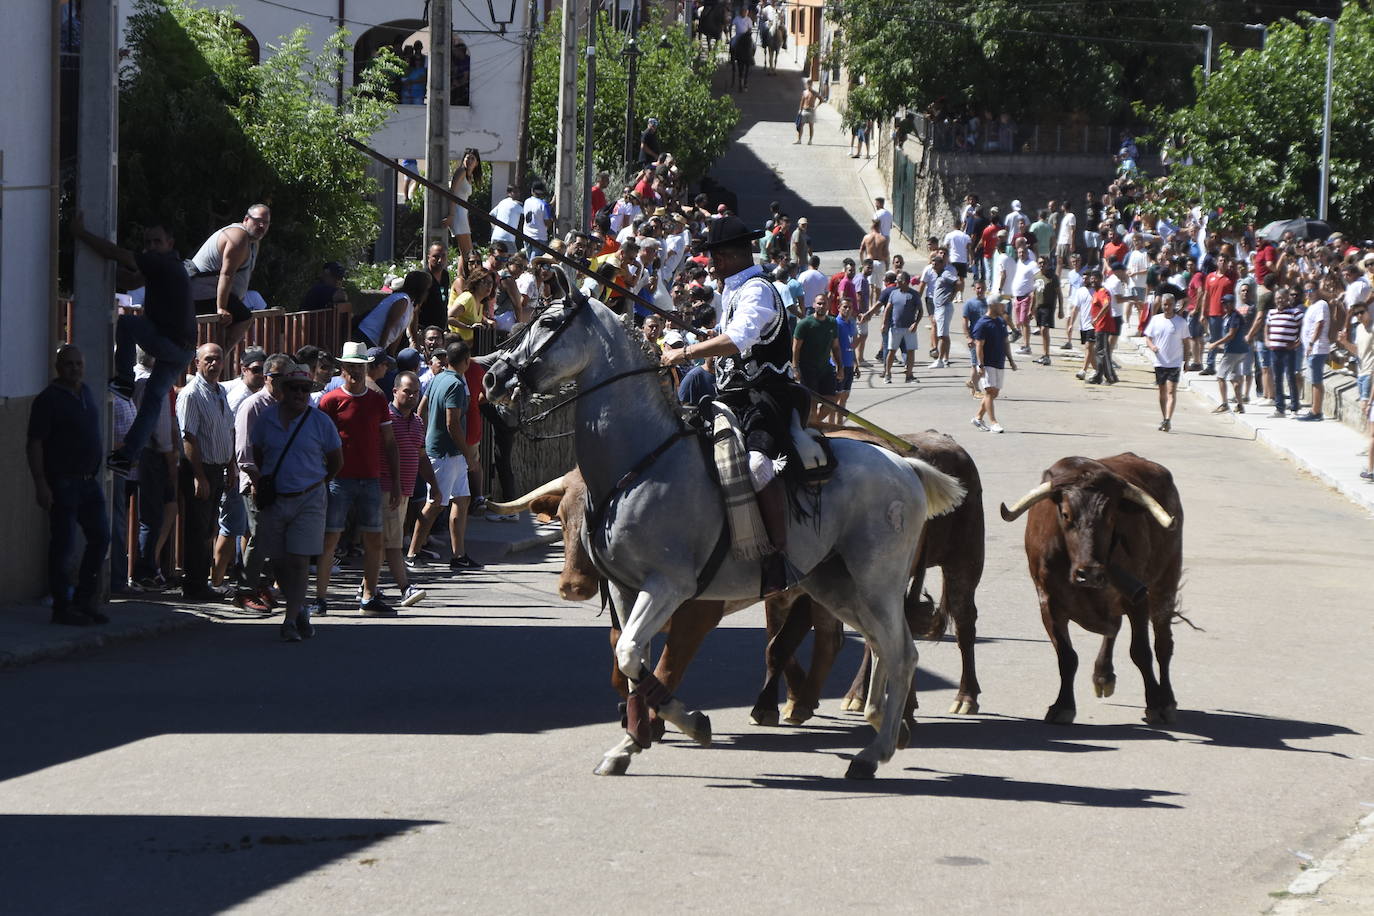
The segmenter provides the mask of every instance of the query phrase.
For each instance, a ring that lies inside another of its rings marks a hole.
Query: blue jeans
[[[1209,343],[1219,340],[1223,335],[1223,316],[1209,316],[1206,318],[1208,338]],[[1211,349],[1207,349],[1205,366],[1209,369],[1214,369],[1218,351]]]
[[[161,409],[167,401],[168,393],[183,374],[195,354],[194,348],[188,348],[163,336],[151,322],[141,315],[124,315],[117,318],[115,333],[116,342],[115,365],[116,377],[132,382],[135,359],[135,346],[140,347],[154,359],[154,365],[146,384],[137,414],[127,433],[119,452],[131,459],[140,455],[151,435]]]
[[[87,606],[96,598],[100,571],[110,543],[110,524],[107,518],[106,501],[98,480],[75,477],[60,477],[48,482],[53,496],[50,514],[50,540],[48,554],[48,580],[55,610],[63,610],[72,605],[79,607]],[[72,585],[67,572],[78,526],[86,539],[72,599],[67,598]]]
[[[1284,411],[1285,384],[1287,384],[1291,398],[1291,410],[1296,413],[1300,410],[1298,374],[1298,365],[1299,349],[1270,349],[1270,353],[1273,366],[1275,408],[1279,411]]]
[[[141,453],[138,465],[139,479],[139,511],[138,556],[135,562],[135,579],[155,577],[159,571],[159,560],[155,552],[167,505],[174,495],[173,482],[165,454],[146,448]]]

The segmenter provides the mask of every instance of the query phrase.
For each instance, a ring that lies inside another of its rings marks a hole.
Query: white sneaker
[[[989,427],[981,418],[975,417],[971,419],[971,425],[978,429],[985,431],[990,431]]]
[[[1253,399],[1253,404],[1256,406],[1272,406],[1273,403],[1272,399],[1263,397]]]
[[[988,427],[992,433],[1004,433],[1005,431],[1003,427],[998,423],[994,422]]]
[[[401,606],[406,607],[410,607],[425,599],[428,593],[412,584],[407,587],[400,602]]]
[[[949,359],[941,359],[937,361],[939,368],[949,368],[950,364]]]
[[[1027,355],[1032,352],[1029,346],[1022,346],[1017,349],[1016,352],[1019,355]]]

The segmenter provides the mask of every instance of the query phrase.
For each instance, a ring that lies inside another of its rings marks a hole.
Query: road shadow
[[[1183,805],[1170,799],[1184,799],[1181,793],[1158,789],[1101,787],[1017,780],[1006,777],[941,771],[909,766],[899,772],[925,774],[917,777],[895,775],[880,767],[877,780],[860,781],[817,775],[792,775],[770,774],[741,781],[707,783],[709,789],[786,789],[864,797],[905,797],[960,798],[990,801],[1022,802],[1102,808],[1181,809]]]
[[[332,862],[359,856],[358,867],[368,867],[368,847],[435,821],[378,819],[105,815],[0,815],[0,857],[6,877],[2,910],[12,913],[162,913],[193,914],[222,912]]]

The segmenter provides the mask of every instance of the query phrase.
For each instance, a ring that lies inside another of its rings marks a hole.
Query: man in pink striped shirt
[[[383,543],[387,564],[401,594],[400,605],[409,608],[427,597],[426,592],[410,583],[404,557],[403,535],[407,509],[418,477],[433,489],[437,489],[437,482],[425,448],[425,423],[416,413],[420,400],[420,383],[414,372],[404,371],[396,375],[390,409],[399,462],[399,483],[402,498],[394,509],[389,508],[389,500],[383,500]],[[390,490],[391,476],[388,458],[384,449],[382,455],[382,488],[387,494]]]

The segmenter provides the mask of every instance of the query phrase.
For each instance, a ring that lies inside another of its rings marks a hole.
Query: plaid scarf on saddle
[[[772,545],[764,527],[758,508],[749,467],[748,454],[736,429],[725,416],[718,412],[713,423],[714,454],[725,502],[727,519],[731,534],[731,552],[733,557],[743,560],[760,558],[772,550]]]

